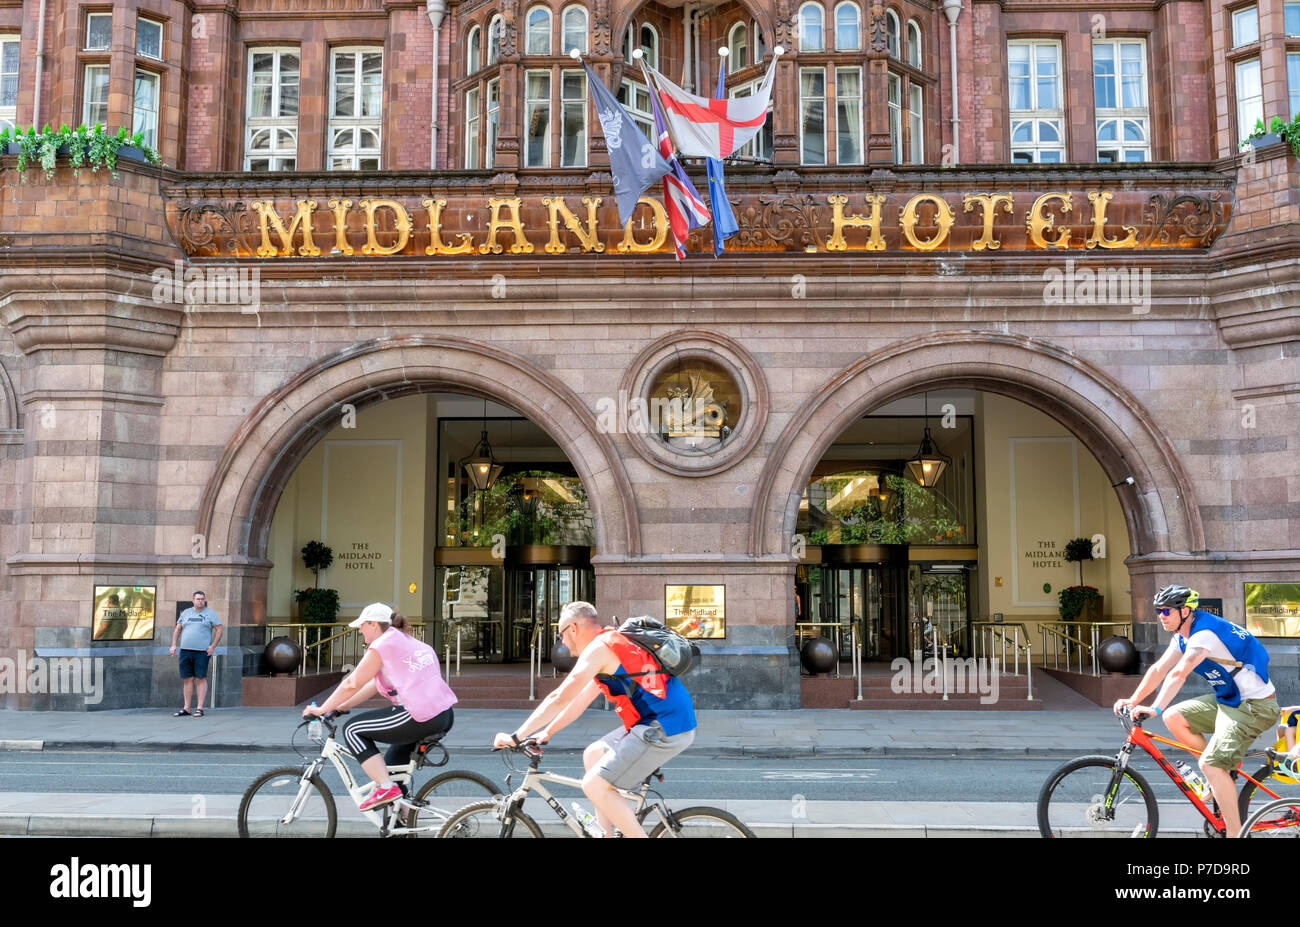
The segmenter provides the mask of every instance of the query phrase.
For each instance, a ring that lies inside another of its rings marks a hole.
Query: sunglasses
[[[1166,617],[1176,610],[1168,608],[1158,608],[1157,611],[1158,615],[1162,617]]]

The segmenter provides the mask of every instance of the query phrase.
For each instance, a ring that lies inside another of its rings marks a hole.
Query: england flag
[[[673,151],[672,141],[663,120],[660,107],[652,94],[651,99],[660,154],[669,165],[669,171],[663,175],[664,203],[669,220],[677,259],[682,261],[685,256],[685,244],[691,229],[700,227],[709,222],[711,217],[707,207],[698,194]]]
[[[720,160],[727,158],[757,135],[765,124],[779,54],[775,54],[759,88],[752,96],[726,99],[708,99],[688,93],[656,70],[650,68],[665,110],[665,116],[681,156],[708,158]]]

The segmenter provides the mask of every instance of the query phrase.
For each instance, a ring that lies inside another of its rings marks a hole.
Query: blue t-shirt
[[[209,608],[205,607],[198,612],[192,607],[182,612],[176,622],[181,628],[179,648],[183,650],[205,650],[212,645],[213,628],[222,625],[217,614]]]
[[[639,685],[631,684],[635,680],[601,676],[601,681],[605,682],[611,696],[628,695],[639,716],[638,724],[647,724],[657,720],[667,736],[693,731],[697,724],[690,695],[680,680],[673,676],[668,676],[663,700],[648,692]],[[616,674],[623,675],[626,671],[620,663]]]

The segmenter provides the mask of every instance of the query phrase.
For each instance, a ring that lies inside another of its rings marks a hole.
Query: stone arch
[[[604,554],[639,555],[640,529],[629,481],[609,437],[599,432],[593,414],[570,388],[522,358],[490,346],[454,337],[412,335],[364,341],[313,363],[259,402],[227,443],[202,496],[195,531],[208,539],[208,555],[265,558],[275,506],[290,476],[314,445],[337,424],[340,404],[361,406],[416,393],[445,390],[497,401],[515,409],[545,429],[562,448],[583,482],[591,503],[597,549]]]
[[[750,535],[751,555],[789,555],[800,496],[817,461],[851,422],[873,409],[924,389],[969,388],[1001,394],[1027,403],[1054,418],[1084,443],[1113,484],[1132,476],[1136,484],[1118,489],[1133,555],[1164,551],[1200,551],[1205,549],[1204,532],[1190,481],[1171,445],[1151,416],[1129,391],[1102,370],[1059,347],[1030,337],[996,332],[966,330],[937,333],[891,345],[869,355],[830,378],[794,416],[770,450],[759,484]]]
[[[640,10],[650,0],[633,0],[626,5],[612,12],[611,21],[610,43],[617,60],[621,56],[625,32]],[[775,23],[769,10],[764,6],[751,0],[737,0],[738,4],[748,11],[752,20],[757,23],[767,40],[768,50],[781,43],[777,40]],[[702,90],[697,88],[695,93],[711,93],[712,87]],[[661,49],[665,38],[660,35]]]
[[[2,361],[0,361],[0,432],[10,431],[10,432],[21,430],[21,422],[17,400],[12,381]]]

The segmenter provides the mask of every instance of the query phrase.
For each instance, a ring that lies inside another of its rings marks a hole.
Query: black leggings
[[[415,744],[428,737],[449,732],[453,724],[453,710],[449,708],[435,717],[423,722],[415,721],[405,708],[395,706],[362,713],[345,724],[342,736],[348,749],[360,763],[380,753],[376,743],[391,744],[385,756],[388,767],[408,764]]]

